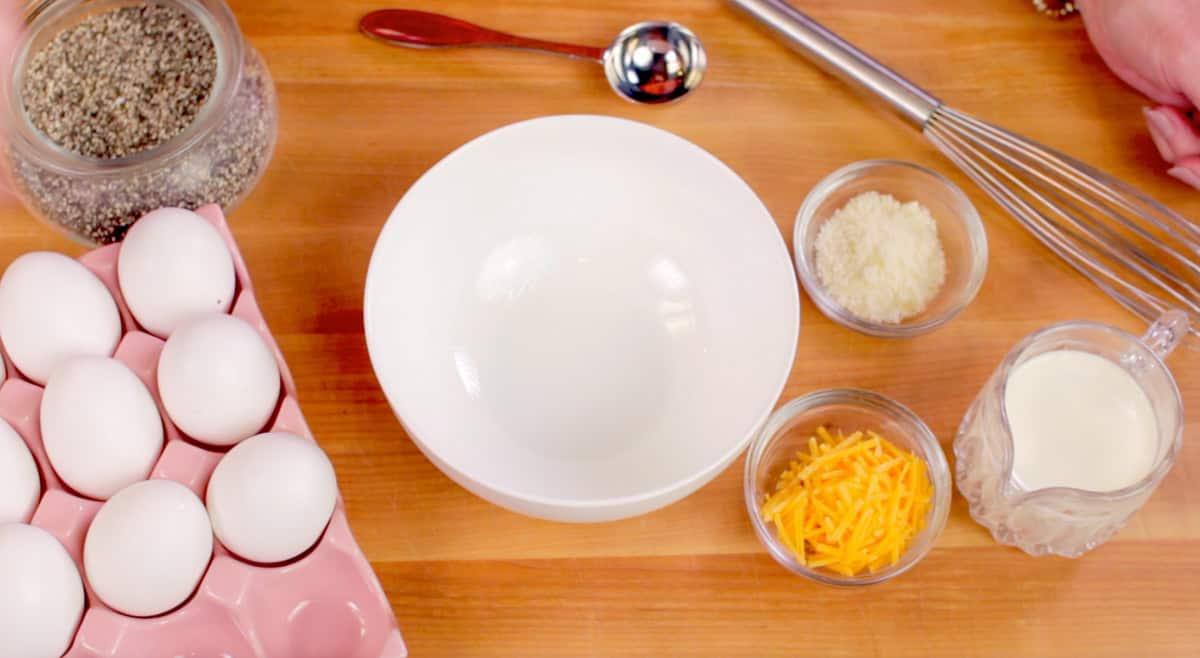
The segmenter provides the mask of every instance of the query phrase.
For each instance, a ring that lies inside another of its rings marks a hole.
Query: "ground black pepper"
[[[277,108],[271,76],[256,51],[245,43],[240,68],[232,63],[228,70],[241,72],[231,94],[215,76],[221,51],[199,20],[183,10],[146,2],[89,17],[56,35],[26,60],[21,91],[28,122],[44,140],[74,154],[68,164],[17,141],[8,148],[9,166],[16,189],[33,211],[90,242],[104,244],[119,240],[132,222],[151,210],[168,205],[190,209],[216,202],[228,211],[244,197],[266,169],[272,153],[277,126]],[[185,146],[167,142],[203,117],[206,104],[213,104],[212,121],[206,120],[196,138]],[[124,44],[117,32],[140,40],[139,45]],[[67,62],[76,62],[71,72],[59,70]],[[111,61],[117,51],[124,62]]]
[[[214,43],[206,30],[189,12],[158,5],[134,5],[99,14],[63,31],[31,57],[23,79],[22,102],[33,125],[60,146],[75,153],[94,158],[119,158],[164,143],[190,125],[212,90],[218,67]]]

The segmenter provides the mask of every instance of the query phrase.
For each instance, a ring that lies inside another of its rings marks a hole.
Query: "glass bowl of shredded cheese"
[[[939,327],[962,311],[975,297],[986,273],[988,254],[986,234],[976,208],[956,185],[936,172],[914,164],[889,160],[873,160],[853,163],[828,176],[814,187],[799,210],[794,235],[795,262],[800,280],[815,305],[834,322],[869,335],[896,338],[916,336]]]
[[[829,389],[812,393],[786,403],[773,414],[749,448],[744,475],[744,498],[754,530],[772,557],[789,571],[826,584],[845,586],[870,585],[888,580],[910,569],[929,552],[947,521],[952,487],[948,464],[939,442],[924,422],[905,406],[878,394],[856,389]]]

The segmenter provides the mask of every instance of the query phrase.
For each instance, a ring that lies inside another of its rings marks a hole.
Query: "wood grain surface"
[[[562,656],[1079,656],[1200,656],[1200,421],[1191,420],[1180,460],[1151,500],[1116,539],[1080,560],[1034,558],[996,544],[969,517],[957,493],[946,530],[928,559],[894,582],[861,590],[832,589],[786,574],[760,547],[746,519],[741,496],[741,460],[693,496],[655,513],[623,522],[581,526],[535,521],[488,505],[449,481],[420,454],[393,418],[371,371],[362,334],[362,289],[372,243],[393,205],[424,170],[471,137],[513,121],[555,113],[602,113],[642,120],[680,134],[727,161],[762,196],[789,242],[795,214],[808,189],[829,171],[855,160],[882,157],[915,161],[944,172],[967,190],[983,214],[991,245],[991,269],[978,299],[963,315],[935,334],[899,343],[863,337],[831,324],[805,298],[798,355],[784,400],[822,387],[849,385],[876,390],[908,404],[928,422],[947,449],[964,410],[1004,353],[1024,334],[1053,321],[1088,317],[1140,332],[1143,326],[1035,242],[915,134],[824,76],[719,0],[512,0],[501,2],[409,0],[410,7],[443,12],[533,36],[604,45],[626,24],[655,17],[682,21],[702,36],[711,57],[710,75],[695,96],[673,107],[634,107],[613,96],[596,65],[517,52],[400,50],[369,41],[355,33],[355,18],[384,4],[359,0],[234,0],[243,29],[267,59],[280,91],[282,122],[278,149],[266,179],[230,219],[259,291],[260,303],[294,372],[307,420],[335,464],[355,534],[384,584],[413,657]],[[802,0],[802,8],[952,103],[1116,173],[1189,216],[1200,217],[1200,194],[1167,177],[1141,122],[1142,99],[1110,75],[1088,45],[1079,20],[1057,22],[1038,16],[1026,0]],[[80,249],[10,205],[0,210],[0,263],[39,247],[77,253]],[[1171,361],[1192,414],[1200,408],[1200,357],[1178,352]]]

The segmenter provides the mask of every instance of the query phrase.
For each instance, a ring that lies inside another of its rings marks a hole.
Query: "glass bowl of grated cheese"
[[[832,173],[813,188],[799,210],[794,233],[795,262],[799,278],[812,301],[831,320],[864,334],[890,338],[906,338],[929,332],[952,319],[974,299],[986,274],[988,255],[987,239],[979,214],[961,189],[938,173],[912,163],[889,160],[872,160],[854,163]]]
[[[784,404],[770,417],[748,449],[744,474],[744,499],[753,529],[773,559],[790,571],[827,585],[860,586],[884,582],[909,570],[930,551],[948,520],[952,486],[948,463],[939,442],[927,425],[907,407],[882,395],[858,389],[829,389],[817,391]],[[788,497],[789,488],[796,490],[804,500],[780,506],[779,499]],[[787,476],[799,470],[798,476],[788,481]]]

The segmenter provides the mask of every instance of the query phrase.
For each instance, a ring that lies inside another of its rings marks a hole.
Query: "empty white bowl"
[[[397,205],[376,243],[365,287],[365,331],[372,363],[386,396],[411,437],[432,462],[463,487],[496,504],[529,515],[561,521],[604,521],[641,514],[685,497],[722,471],[746,446],[771,411],[791,371],[799,324],[798,292],[787,249],[770,214],[748,186],[730,169],[696,145],[645,124],[598,116],[556,116],[506,126],[466,144],[429,170]]]

